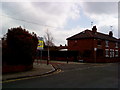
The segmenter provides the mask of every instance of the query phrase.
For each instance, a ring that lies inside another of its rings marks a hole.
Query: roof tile
[[[94,33],[94,32],[90,30],[86,30],[84,31],[79,33],[72,36],[68,38],[67,39],[67,40],[71,40],[82,39],[89,38],[87,39],[92,38],[94,38],[106,40],[113,41],[118,41],[118,39],[114,37],[109,36],[108,34],[104,34],[99,32]]]

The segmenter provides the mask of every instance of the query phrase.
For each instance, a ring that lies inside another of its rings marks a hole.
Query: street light
[[[50,56],[49,53],[49,40],[48,43],[48,54],[47,65],[49,65]]]
[[[96,54],[97,48],[94,48],[94,58],[96,64]]]
[[[49,44],[48,46],[48,54],[47,65],[49,64],[50,56],[50,51],[49,53],[50,49],[49,51]]]

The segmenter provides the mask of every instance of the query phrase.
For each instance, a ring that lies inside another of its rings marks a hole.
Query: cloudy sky
[[[45,35],[45,31],[48,29],[52,34],[53,38],[54,36],[54,41],[55,45],[60,45],[60,44],[64,45],[67,44],[66,38],[67,38],[82,31],[86,29],[91,29],[91,22],[93,22],[93,25],[96,25],[98,30],[98,32],[102,32],[103,33],[108,34],[111,28],[110,27],[111,25],[114,35],[114,37],[118,38],[118,2],[98,2],[94,0],[94,2],[79,2],[81,1],[73,2],[37,2],[28,2],[30,1],[24,2],[1,2],[0,5],[0,20],[2,20],[0,28],[2,29],[2,32],[0,32],[0,37],[1,37],[7,32],[8,28],[16,27],[21,26],[24,28],[25,28],[31,32],[35,32],[38,36],[42,37]]]

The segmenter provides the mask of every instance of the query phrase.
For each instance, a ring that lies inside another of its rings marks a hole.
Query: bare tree
[[[53,41],[53,37],[51,33],[51,32],[48,31],[48,28],[45,33],[44,40],[45,38],[45,44],[48,48],[48,56],[47,65],[48,65],[50,60],[49,47],[55,46],[54,45]]]
[[[47,29],[44,36],[45,41],[45,45],[51,47],[51,46],[55,46],[53,42],[54,39],[51,33],[52,32],[47,31],[49,30]]]

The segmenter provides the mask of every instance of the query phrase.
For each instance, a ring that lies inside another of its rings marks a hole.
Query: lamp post
[[[94,56],[93,54],[94,58],[94,63],[96,63],[96,53],[97,49],[96,46],[97,48],[96,44],[97,42],[95,38],[93,41],[93,47],[94,51],[93,49]]]
[[[96,64],[96,54],[97,48],[94,48],[94,61]]]
[[[48,46],[48,54],[47,65],[49,65],[49,59],[50,61],[49,55],[50,57],[49,52],[49,44]]]

